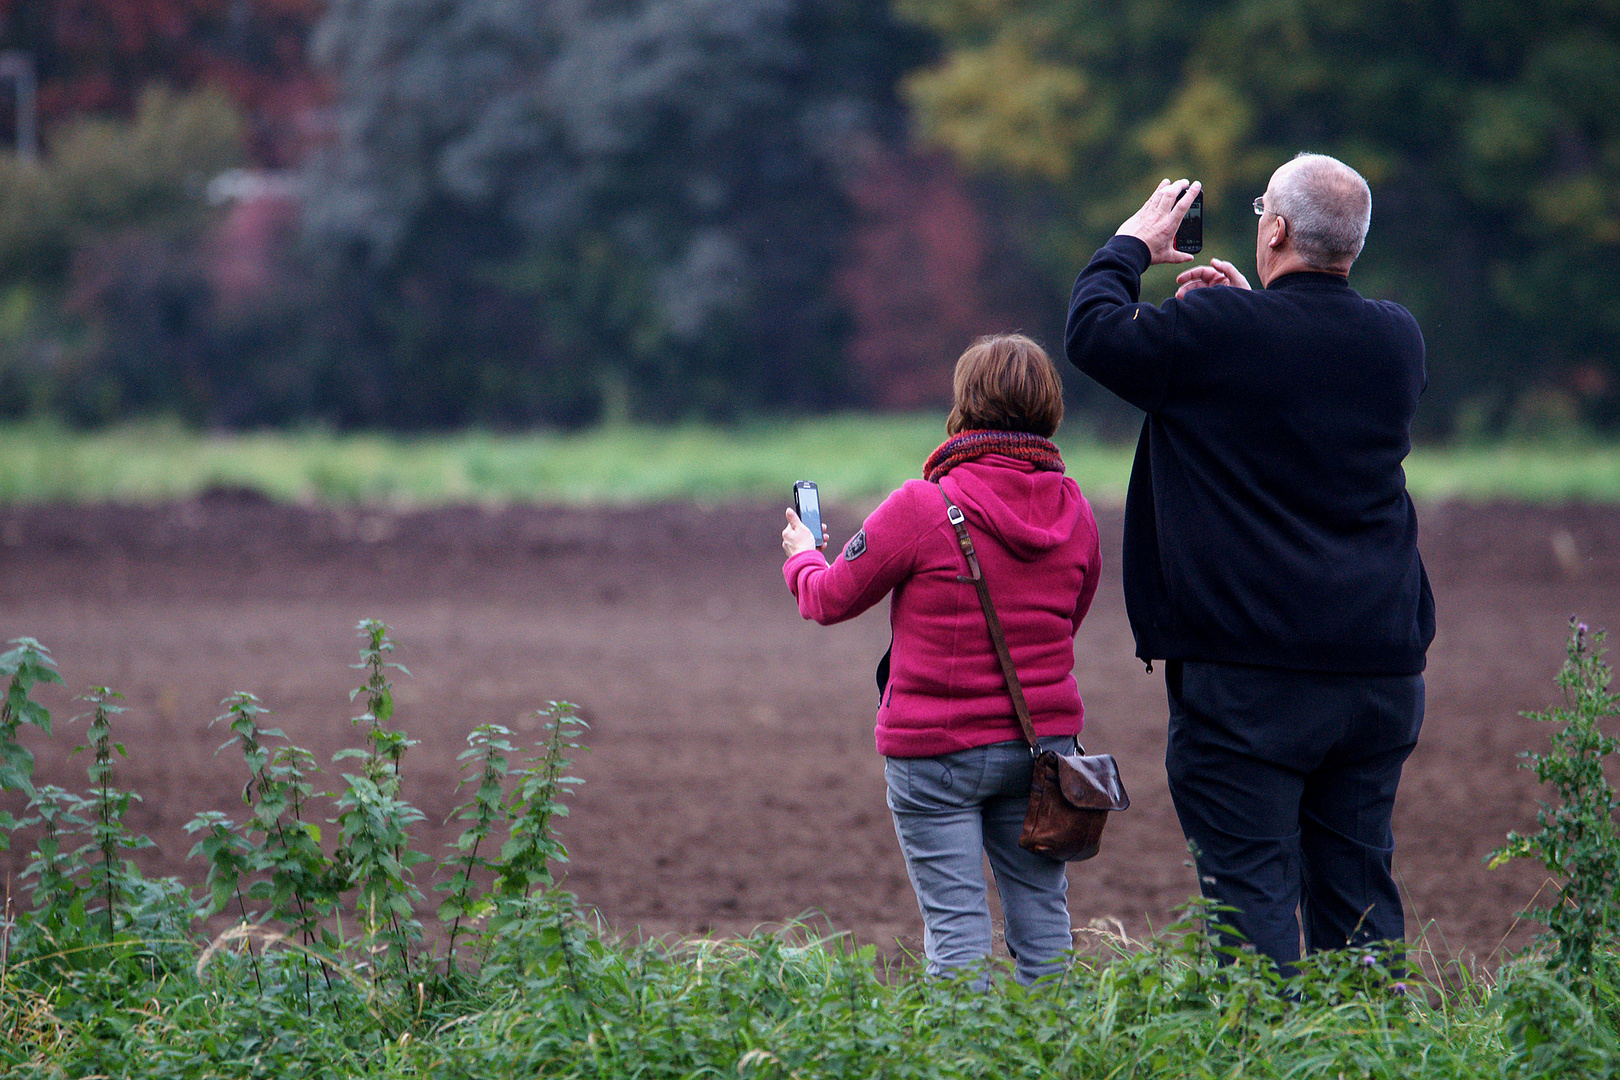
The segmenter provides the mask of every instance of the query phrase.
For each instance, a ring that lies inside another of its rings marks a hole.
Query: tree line
[[[1024,233],[1058,281],[1067,277],[1161,177],[1192,176],[1205,180],[1206,250],[1252,266],[1253,227],[1249,205],[1276,166],[1303,149],[1335,154],[1365,173],[1374,191],[1373,229],[1352,280],[1364,293],[1402,301],[1416,313],[1428,342],[1430,383],[1421,419],[1429,432],[1533,434],[1585,422],[1612,429],[1620,422],[1620,355],[1612,346],[1620,314],[1620,126],[1611,101],[1620,84],[1620,6],[1561,0],[1501,4],[1486,0],[1221,0],[1200,4],[1115,4],[1089,0],[899,0],[899,9],[933,27],[947,44],[943,61],[911,76],[909,87],[924,133],[1023,192]]]
[[[174,3],[170,0],[86,0],[74,5],[0,5],[0,35],[38,64],[43,154],[0,156],[0,414],[97,423],[159,413],[214,427],[309,423],[406,429],[710,418],[924,401],[970,333],[1018,327],[1054,339],[1072,275],[1162,175],[1205,180],[1207,251],[1249,265],[1254,237],[1248,204],[1276,165],[1301,149],[1333,153],[1359,167],[1374,187],[1374,227],[1353,284],[1412,307],[1430,343],[1426,434],[1533,433],[1619,426],[1620,147],[1612,93],[1620,82],[1620,8],[1589,2],[1247,0],[1122,6],[1093,0],[520,0]],[[0,141],[9,135],[16,87],[0,84]]]

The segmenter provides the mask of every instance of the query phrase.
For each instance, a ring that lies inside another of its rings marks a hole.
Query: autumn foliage
[[[0,34],[7,46],[31,53],[37,66],[39,115],[45,138],[72,118],[92,114],[132,115],[143,89],[157,84],[181,91],[208,86],[225,92],[249,120],[248,143],[253,158],[266,166],[293,165],[310,133],[311,112],[321,99],[321,84],[305,60],[307,38],[323,7],[318,0],[39,0],[0,0]],[[0,110],[0,137],[10,142],[14,120],[10,109]]]

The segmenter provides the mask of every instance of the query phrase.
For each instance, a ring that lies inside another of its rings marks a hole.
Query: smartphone
[[[1202,219],[1202,200],[1203,192],[1201,188],[1192,201],[1178,227],[1174,241],[1175,250],[1185,253],[1195,254],[1201,251],[1203,238]]]
[[[815,545],[818,549],[823,546],[822,534],[823,530],[817,485],[813,482],[800,480],[793,485],[794,509],[802,522],[811,532],[815,540]]]

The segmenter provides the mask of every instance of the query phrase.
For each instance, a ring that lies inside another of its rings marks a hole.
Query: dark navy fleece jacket
[[[1151,261],[1145,243],[1117,235],[1099,250],[1075,282],[1065,335],[1068,359],[1103,386],[1146,412],[1127,497],[1123,568],[1127,606],[1140,658],[1205,660],[1327,672],[1406,675],[1422,671],[1434,628],[1434,601],[1417,546],[1418,528],[1401,465],[1410,448],[1410,424],[1426,379],[1422,336],[1412,315],[1395,303],[1364,299],[1339,275],[1306,272],[1284,275],[1262,291],[1210,286],[1155,306],[1139,303],[1140,277]]]

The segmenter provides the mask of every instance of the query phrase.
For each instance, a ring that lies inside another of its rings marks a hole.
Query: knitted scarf
[[[994,430],[969,430],[950,437],[931,454],[924,465],[924,479],[934,482],[957,465],[993,453],[1032,463],[1038,470],[1064,472],[1064,465],[1057,446],[1048,439],[1031,433]]]

